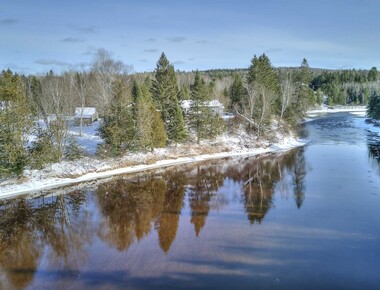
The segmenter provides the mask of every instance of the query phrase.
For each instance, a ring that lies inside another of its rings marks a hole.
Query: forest
[[[305,115],[307,110],[322,105],[368,105],[368,116],[380,118],[380,85],[377,68],[373,67],[369,70],[324,70],[310,68],[307,60],[303,59],[298,68],[275,68],[267,55],[253,56],[248,67],[243,69],[225,70],[221,69],[186,72],[177,71],[163,52],[160,57],[153,72],[134,73],[131,67],[113,58],[107,50],[99,49],[94,57],[90,69],[74,69],[57,74],[51,70],[44,75],[19,75],[6,68],[2,71],[0,77],[0,178],[21,176],[24,169],[42,169],[48,164],[81,158],[84,154],[68,129],[76,108],[95,107],[101,118],[101,125],[98,132],[103,141],[96,151],[99,158],[120,156],[129,152],[146,152],[158,148],[185,143],[198,144],[227,132],[243,130],[259,139],[268,139],[274,131],[281,130],[284,134],[294,130]],[[212,100],[218,100],[224,105],[225,111],[236,117],[227,121],[223,119],[221,114],[216,113],[206,104]],[[190,100],[188,110],[184,111],[181,105],[184,100]],[[81,134],[83,125],[82,120],[79,125]]]

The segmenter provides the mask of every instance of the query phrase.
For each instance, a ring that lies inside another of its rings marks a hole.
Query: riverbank
[[[117,159],[110,159],[102,160],[94,158],[86,157],[77,161],[56,163],[49,166],[42,170],[26,170],[23,177],[19,179],[9,180],[0,184],[0,198],[6,198],[48,190],[64,186],[106,178],[122,174],[134,173],[182,164],[205,161],[206,160],[240,156],[250,156],[268,153],[285,151],[305,144],[305,140],[299,140],[292,136],[277,136],[279,141],[272,144],[267,141],[258,142],[246,135],[239,135],[231,136],[223,135],[213,142],[204,143],[200,145],[181,145],[160,149],[155,149],[153,152],[129,154]]]
[[[255,138],[244,133],[240,132],[239,134],[221,136],[213,142],[204,142],[199,145],[194,144],[180,145],[176,147],[169,147],[160,149],[156,149],[152,152],[128,154],[120,158],[100,160],[94,157],[86,157],[76,161],[66,161],[50,165],[42,170],[25,170],[23,177],[16,179],[7,180],[0,183],[0,198],[7,198],[61,187],[110,177],[122,174],[134,173],[166,167],[189,163],[199,162],[207,160],[241,156],[253,156],[268,153],[273,153],[286,151],[306,144],[306,140],[301,140],[291,135],[286,136],[276,133],[276,142],[262,141],[258,142]],[[361,116],[365,116],[365,107],[333,108],[322,107],[322,108],[315,110],[308,111],[308,117],[314,118],[324,113],[345,112],[352,112]]]

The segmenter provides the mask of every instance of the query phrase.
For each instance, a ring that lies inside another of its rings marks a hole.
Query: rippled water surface
[[[212,161],[131,176],[124,176],[100,182],[47,193],[42,196],[0,201],[0,289],[380,289],[380,206],[379,135],[363,130],[364,119],[342,113],[329,115],[305,124],[304,131],[311,143],[307,146],[281,155]]]

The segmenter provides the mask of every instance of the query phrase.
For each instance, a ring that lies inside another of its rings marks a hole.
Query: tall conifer
[[[157,63],[157,66],[155,72],[155,78],[152,83],[152,92],[153,98],[164,122],[166,131],[169,139],[176,143],[183,141],[186,137],[186,133],[182,111],[178,101],[178,96],[179,92],[174,67],[169,62],[164,53],[162,53]]]

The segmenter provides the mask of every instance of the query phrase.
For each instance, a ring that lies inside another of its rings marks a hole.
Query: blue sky
[[[109,0],[105,1],[91,0],[66,0],[62,1],[50,0],[0,0],[0,69],[8,68],[21,73],[43,73],[51,69],[59,71],[81,66],[89,66],[97,49],[103,48],[110,52],[114,58],[134,67],[134,72],[153,71],[159,56],[163,50],[176,69],[183,70],[222,68],[247,68],[253,55],[267,54],[275,66],[299,66],[304,57],[308,59],[310,66],[315,67],[340,69],[345,68],[369,69],[373,66],[380,68],[380,0],[322,0],[318,1],[298,0],[193,0],[189,1],[173,0],[125,0]]]

